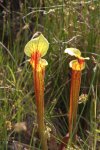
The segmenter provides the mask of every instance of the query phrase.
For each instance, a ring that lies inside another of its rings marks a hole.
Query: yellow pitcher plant
[[[66,53],[77,58],[78,59],[72,60],[69,64],[70,68],[72,69],[71,80],[70,96],[70,102],[69,117],[69,136],[74,138],[71,138],[75,140],[75,136],[77,131],[76,128],[77,113],[78,105],[79,96],[81,81],[82,70],[85,68],[85,59],[89,59],[88,57],[86,58],[82,57],[81,54],[80,50],[79,50],[75,48],[67,48],[66,50],[65,48],[65,53]]]
[[[42,150],[46,150],[48,149],[47,144],[47,137],[45,133],[47,132],[45,132],[46,128],[45,130],[44,115],[44,80],[45,72],[45,68],[48,64],[48,62],[44,59],[41,58],[46,54],[49,47],[49,44],[47,40],[42,34],[43,33],[39,33],[39,35],[38,36],[31,39],[26,45],[24,49],[25,54],[30,57],[30,63],[32,67],[33,72],[34,84],[35,95],[37,110],[37,115],[38,129],[41,142]]]

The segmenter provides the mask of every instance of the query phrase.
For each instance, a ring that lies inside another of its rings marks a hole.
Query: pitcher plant
[[[48,149],[47,142],[47,138],[45,130],[46,130],[46,129],[44,121],[44,82],[45,72],[45,68],[48,64],[48,62],[44,59],[41,58],[46,54],[49,47],[49,44],[47,40],[42,34],[43,33],[38,33],[40,34],[35,34],[31,40],[26,44],[24,51],[26,55],[30,57],[30,63],[32,67],[34,83],[35,98],[36,102],[37,110],[37,117],[38,129],[41,142],[41,145],[43,150],[47,150]]]
[[[69,64],[69,66],[71,69],[71,78],[70,95],[70,103],[68,119],[69,129],[69,131],[63,139],[63,141],[60,146],[59,150],[64,150],[66,146],[68,146],[68,141],[71,145],[70,148],[68,147],[66,148],[68,149],[71,149],[71,146],[74,148],[72,143],[76,143],[75,142],[77,138],[77,114],[78,104],[79,96],[81,81],[82,71],[85,67],[85,59],[89,59],[88,57],[86,58],[82,57],[81,54],[80,50],[79,50],[75,48],[67,48],[66,50],[65,48],[65,53],[66,53],[72,56],[76,57],[76,59],[71,61]]]
[[[80,50],[79,50],[75,48],[67,48],[66,50],[65,48],[65,53],[67,53],[72,56],[76,57],[78,59],[72,60],[69,64],[70,69],[71,67],[71,80],[70,95],[70,102],[69,115],[68,119],[69,125],[69,137],[72,137],[73,140],[75,140],[75,138],[77,130],[77,114],[78,104],[79,96],[81,81],[82,71],[85,67],[85,59],[90,59],[87,57],[85,58],[81,56],[81,54]]]

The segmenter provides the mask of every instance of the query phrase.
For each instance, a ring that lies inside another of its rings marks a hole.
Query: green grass
[[[16,9],[13,4],[12,12],[10,8],[11,4],[10,3],[6,6],[7,12],[3,13],[1,10],[0,21],[0,66],[0,134],[0,150],[8,149],[8,146],[14,140],[29,146],[37,147],[37,149],[40,149],[40,145],[37,133],[36,109],[33,86],[33,78],[31,68],[24,54],[24,48],[25,44],[29,41],[35,32],[41,31],[48,40],[50,44],[50,47],[47,54],[44,58],[48,61],[48,65],[46,69],[45,84],[45,119],[48,124],[52,130],[52,134],[53,134],[56,141],[59,144],[63,136],[65,136],[68,130],[68,118],[69,103],[70,81],[70,74],[69,63],[71,58],[64,54],[64,50],[68,47],[72,47],[79,48],[81,51],[83,56],[89,56],[90,58],[86,65],[86,69],[83,71],[82,78],[82,82],[81,86],[80,95],[85,92],[88,96],[88,101],[84,104],[80,104],[78,114],[79,127],[78,134],[80,135],[81,141],[80,145],[82,150],[88,150],[89,148],[92,150],[99,150],[99,136],[100,128],[99,130],[100,118],[99,114],[100,112],[100,67],[100,46],[99,27],[100,21],[99,17],[100,11],[100,4],[99,0],[89,1],[65,1],[61,0],[57,1],[50,0],[45,2],[44,6],[40,1],[34,1],[29,2],[26,0],[23,3],[20,1],[20,7]],[[14,132],[14,125],[19,122],[27,122],[27,131],[23,131],[18,133]],[[10,121],[12,125],[11,129],[7,130],[6,121]],[[37,144],[35,146],[35,138]],[[9,138],[9,144],[7,143]],[[42,12],[39,10],[43,10]]]

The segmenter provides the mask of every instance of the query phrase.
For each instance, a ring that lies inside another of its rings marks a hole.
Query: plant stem
[[[79,95],[81,80],[81,71],[73,70],[72,68],[71,86],[70,95],[70,103],[69,118],[69,134],[72,138],[73,139],[75,140],[75,136],[77,131],[76,127],[77,123],[77,115],[78,103]]]
[[[35,89],[34,87],[35,91],[36,102],[37,110],[37,117],[38,127],[39,135],[41,140],[42,150],[46,150],[48,149],[47,144],[47,138],[45,132],[44,116],[44,73],[45,71],[43,67],[40,71],[34,70],[33,71],[34,79],[34,83]]]

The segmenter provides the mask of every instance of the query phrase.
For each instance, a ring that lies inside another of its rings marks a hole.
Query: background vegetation
[[[26,0],[22,0],[6,1],[0,0],[0,149],[4,150],[7,149],[22,149],[22,147],[26,147],[27,149],[32,148],[32,146],[39,148],[40,146],[38,136],[36,131],[37,127],[36,116],[36,109],[34,97],[33,82],[31,67],[27,61],[27,59],[24,54],[24,49],[25,45],[31,38],[36,31],[41,31],[48,40],[50,44],[50,47],[47,54],[45,58],[48,62],[48,67],[46,68],[45,85],[45,120],[49,128],[51,128],[51,134],[50,138],[55,139],[58,146],[63,136],[65,136],[68,130],[68,126],[67,119],[69,107],[69,101],[70,81],[71,73],[69,66],[70,57],[64,54],[65,48],[69,47],[73,47],[77,48],[81,50],[83,56],[87,56],[90,57],[90,61],[87,61],[86,68],[83,72],[82,77],[82,82],[81,87],[80,94],[87,94],[88,98],[83,104],[79,104],[78,117],[79,124],[78,129],[78,134],[80,137],[81,145],[80,143],[81,149],[86,150],[90,149],[93,150],[99,150],[100,134],[99,136],[100,131],[99,127],[100,123],[100,76],[100,29],[100,0],[89,0],[91,1],[83,0],[84,1],[76,0],[32,0],[30,1]],[[52,146],[51,139],[49,142],[49,147],[53,150]],[[79,99],[84,102],[84,96]]]

